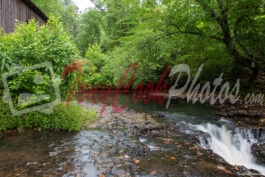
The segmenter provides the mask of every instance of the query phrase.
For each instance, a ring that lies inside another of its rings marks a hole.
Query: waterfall
[[[254,169],[260,172],[265,176],[265,166],[260,165],[255,162],[255,158],[251,152],[251,144],[258,142],[253,133],[248,129],[244,129],[236,128],[232,131],[225,126],[224,125],[220,127],[210,123],[202,125],[188,125],[193,129],[207,133],[208,136],[202,137],[200,139],[200,145],[204,148],[208,148],[225,159],[229,163],[232,165],[240,165],[244,166],[249,169]]]

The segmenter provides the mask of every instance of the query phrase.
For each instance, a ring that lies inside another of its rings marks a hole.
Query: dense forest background
[[[156,89],[166,82],[173,86],[177,76],[168,77],[169,73],[165,73],[166,77],[160,80],[166,68],[171,68],[178,64],[188,64],[191,71],[191,82],[200,66],[204,63],[204,67],[197,81],[203,84],[209,82],[215,85],[216,78],[223,76],[222,84],[228,80],[232,89],[238,78],[240,79],[240,94],[265,92],[265,62],[264,58],[265,50],[265,2],[261,0],[239,0],[235,1],[227,0],[133,0],[90,0],[95,6],[81,13],[72,0],[32,0],[43,12],[49,16],[49,21],[45,24],[40,26],[33,20],[26,22],[17,22],[15,32],[6,34],[0,30],[0,64],[1,80],[8,85],[8,89],[4,88],[4,84],[0,84],[0,91],[3,96],[0,102],[0,131],[16,127],[20,130],[24,128],[78,130],[84,122],[88,122],[95,119],[95,112],[82,112],[80,107],[72,104],[70,109],[62,102],[54,107],[54,114],[49,115],[37,112],[27,114],[15,117],[10,112],[9,105],[18,111],[34,106],[53,102],[58,98],[56,94],[54,84],[58,86],[63,100],[71,101],[78,97],[80,91],[90,88],[95,90],[99,87],[103,89],[118,87],[129,87],[126,83],[132,82],[131,90],[138,87],[143,97],[154,88],[154,83],[158,83],[155,88]],[[52,77],[44,67],[30,70],[22,70],[45,61],[51,62],[55,75],[62,77]],[[125,78],[122,77],[132,63],[137,63],[137,73],[131,70]],[[179,87],[186,83],[187,77],[180,78]],[[44,95],[43,99],[39,99],[38,95]],[[140,90],[147,84],[145,91]],[[136,78],[130,80],[134,73]],[[26,93],[25,100],[22,93]],[[7,73],[13,73],[10,77]],[[168,91],[169,86],[164,90]],[[125,81],[120,84],[120,80]]]
[[[96,8],[91,8],[82,13],[78,13],[78,7],[70,0],[33,0],[33,2],[49,16],[55,16],[59,18],[65,30],[78,49],[80,58],[85,58],[85,64],[83,70],[83,81],[89,84],[98,84],[102,85],[106,83],[117,85],[126,68],[132,63],[137,63],[138,69],[136,78],[133,85],[140,83],[157,82],[166,66],[174,66],[180,63],[185,63],[189,65],[193,76],[201,64],[205,63],[199,82],[212,81],[222,73],[224,79],[232,82],[239,78],[242,87],[254,91],[264,91],[264,82],[265,24],[265,9],[263,0],[212,0],[208,1],[200,0],[123,0],[119,1],[113,0],[91,0]]]

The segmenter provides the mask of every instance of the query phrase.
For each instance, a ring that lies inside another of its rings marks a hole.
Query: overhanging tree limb
[[[203,37],[217,40],[221,42],[223,42],[223,38],[212,35],[205,34],[200,32],[185,31],[174,31],[176,32],[168,33],[167,34],[168,36],[177,34],[181,34],[194,35]]]

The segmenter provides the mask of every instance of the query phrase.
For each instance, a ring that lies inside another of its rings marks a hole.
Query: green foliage
[[[134,86],[140,82],[146,83],[157,81],[163,69],[168,65],[173,66],[180,63],[185,63],[189,65],[194,76],[199,66],[203,63],[205,64],[203,72],[200,77],[200,82],[211,81],[223,73],[226,80],[232,80],[236,77],[245,80],[245,86],[251,85],[251,82],[257,78],[258,73],[264,70],[264,52],[265,39],[264,30],[264,9],[261,8],[262,0],[254,1],[248,1],[242,0],[238,1],[212,0],[206,2],[202,0],[180,1],[165,0],[160,2],[151,0],[145,1],[135,1],[123,0],[118,2],[110,0],[106,1],[98,0],[94,0],[98,11],[102,16],[100,23],[105,32],[99,36],[107,41],[99,43],[104,52],[109,58],[99,74],[98,72],[92,76],[99,81],[103,72],[110,73],[112,82],[117,85],[123,73],[131,63],[138,63],[137,77],[135,79]]]
[[[5,52],[1,52],[0,55],[1,60],[2,58],[1,62],[1,66],[0,71],[2,73],[4,73],[4,71],[8,71],[9,70],[12,63],[12,60],[7,56]]]
[[[236,1],[212,0],[208,1],[198,0],[192,1],[165,1],[164,4],[167,8],[164,14],[165,21],[166,29],[170,36],[184,37],[189,45],[185,44],[183,46],[193,52],[208,51],[216,54],[211,56],[217,61],[221,53],[225,54],[222,58],[226,57],[230,59],[229,66],[225,71],[230,73],[230,78],[240,78],[249,81],[254,80],[259,72],[264,68],[264,49],[258,48],[264,45],[264,28],[260,28],[260,25],[264,25],[264,21],[258,20],[263,14],[260,8],[263,0],[255,1]],[[227,65],[225,63],[229,59],[221,59],[223,65]],[[218,50],[220,46],[223,50]],[[216,66],[212,65],[212,69]],[[205,53],[204,56],[209,54]],[[248,83],[249,86],[252,83]]]
[[[110,71],[108,67],[109,65],[107,64],[104,66],[99,70],[91,61],[85,60],[84,59],[82,67],[83,69],[82,75],[80,81],[80,83],[87,83],[85,84],[89,87],[93,85],[95,86],[98,85],[102,86],[106,84],[110,87],[113,83],[113,71]],[[109,63],[109,61],[106,61],[106,63]]]
[[[36,69],[37,70],[29,70],[24,72],[20,74],[16,74],[11,77],[8,78],[8,86],[12,100],[16,109],[20,110],[25,108],[29,105],[40,104],[42,104],[54,101],[56,99],[56,95],[55,91],[53,87],[53,78],[51,78],[50,74]],[[25,98],[20,98],[21,94],[21,93],[34,94],[36,96],[32,95],[27,101]],[[37,95],[42,95],[46,98],[42,97],[41,99],[37,97]],[[56,83],[61,79],[57,78],[58,81],[54,80],[55,84]],[[47,94],[49,95],[44,95]]]
[[[96,44],[97,45],[92,45],[91,48],[90,46],[86,52],[85,58],[92,62],[97,69],[97,71],[100,71],[102,67],[106,64],[107,57],[106,55],[102,53],[100,46]]]
[[[3,34],[0,38],[1,38],[0,45],[1,73],[9,72],[11,64],[16,64],[29,67],[33,65],[41,63],[47,61],[51,63],[53,67],[54,72],[59,76],[61,75],[63,69],[67,64],[71,63],[72,59],[77,55],[77,51],[74,44],[71,41],[67,33],[63,31],[62,24],[55,17],[51,17],[49,21],[44,25],[40,26],[33,20],[26,24],[17,24],[15,33]],[[13,99],[16,101],[20,93],[29,91],[30,90],[37,94],[46,91],[46,93],[54,93],[54,91],[50,88],[54,85],[47,81],[50,73],[46,70],[35,70],[19,75],[15,75],[18,77],[13,77],[13,80],[8,79],[8,83],[10,87]],[[42,77],[47,78],[41,84],[35,87],[33,81],[34,75],[37,72],[41,73]],[[62,93],[66,93],[70,88],[63,87],[72,81],[65,79],[61,86]]]
[[[83,71],[80,82],[86,82],[88,86],[105,84],[117,86],[126,69],[133,63],[137,63],[137,72],[133,87],[140,83],[157,82],[166,66],[173,66],[184,62],[190,66],[193,78],[200,64],[205,63],[199,82],[212,81],[223,72],[225,80],[232,80],[236,77],[245,79],[245,86],[251,85],[251,81],[255,80],[257,76],[265,67],[264,52],[265,39],[264,30],[264,10],[261,6],[263,0],[237,1],[213,0],[205,1],[201,0],[179,1],[165,0],[161,1],[149,0],[144,1],[132,0],[123,0],[119,1],[109,0],[92,0],[96,7],[88,10],[82,14],[77,22],[78,16],[75,12],[75,8],[71,0],[60,1],[56,0],[52,3],[36,0],[36,4],[47,13],[52,13],[59,17],[63,25],[51,17],[51,21],[44,27],[39,28],[32,21],[27,25],[20,25],[15,35],[0,35],[1,40],[0,44],[1,70],[7,71],[12,62],[26,65],[46,60],[51,61],[55,68],[56,73],[60,73],[64,65],[70,62],[77,52],[67,36],[62,30],[62,26],[75,37],[75,41],[83,59]],[[69,89],[75,80],[76,74],[72,73],[67,76],[63,83]],[[129,79],[132,73],[128,73],[125,83]],[[14,80],[13,86],[15,89],[15,82],[20,83]],[[41,88],[36,88],[37,90],[41,92]]]
[[[144,1],[132,0],[123,0],[119,1],[107,0],[92,0],[96,7],[87,11],[82,14],[77,26],[74,15],[73,9],[71,9],[71,0],[63,0],[63,5],[59,5],[59,1],[55,1],[55,7],[53,8],[46,3],[35,0],[35,2],[48,11],[52,11],[56,9],[61,13],[65,14],[65,18],[71,19],[75,23],[71,26],[77,30],[75,41],[82,56],[89,60],[84,67],[84,72],[81,80],[86,81],[89,85],[94,84],[99,84],[101,85],[105,83],[117,85],[122,75],[131,63],[137,63],[137,74],[133,86],[142,81],[145,84],[149,82],[156,82],[159,78],[163,70],[167,66],[173,66],[180,63],[185,63],[189,65],[194,76],[199,66],[203,63],[205,64],[204,69],[200,77],[200,82],[211,81],[223,73],[226,80],[232,80],[236,77],[241,79],[245,86],[249,86],[265,68],[264,52],[265,54],[264,8],[260,5],[264,4],[262,0],[252,0],[248,1],[242,0],[236,1],[214,0],[205,1],[201,0],[179,1],[165,0],[161,1],[149,0]],[[6,63],[2,68],[8,67],[8,58]],[[68,9],[66,14],[64,9]]]
[[[102,52],[100,46],[96,44],[88,48],[86,52],[86,58],[82,60],[82,75],[80,81],[80,83],[86,83],[88,87],[92,85],[100,85],[102,86],[106,84],[109,86],[113,83],[113,76],[111,71],[106,67],[110,65],[110,60],[108,56]]]
[[[46,1],[40,0],[32,0],[46,15],[50,18],[54,16],[58,18],[62,24],[65,31],[74,39],[76,36],[77,35],[78,21],[77,7],[76,6],[73,2],[72,0],[44,0]]]
[[[79,26],[78,33],[76,40],[76,42],[82,56],[85,56],[86,50],[91,46],[96,45],[101,43],[101,37],[103,32],[102,30],[102,26],[101,21],[102,15],[96,10],[89,10],[89,11],[82,14]]]
[[[45,0],[47,1],[39,0],[32,0],[34,4],[36,4],[47,16],[54,15],[58,17],[60,17],[60,16],[63,12],[63,5],[62,0]]]
[[[65,30],[67,31],[73,41],[76,38],[77,34],[78,26],[78,22],[79,16],[77,12],[78,9],[75,4],[74,4],[72,0],[65,0],[63,1],[64,7],[64,9],[62,14],[61,15],[60,20],[62,23]]]
[[[3,64],[3,58],[7,58],[12,60],[12,63],[23,65],[29,65],[38,64],[44,61],[49,61],[53,64],[54,68],[56,74],[60,74],[65,65],[69,63],[73,57],[77,54],[77,49],[76,51],[74,44],[70,40],[67,34],[63,30],[62,26],[56,18],[51,17],[47,24],[40,26],[33,20],[26,24],[23,23],[16,26],[16,32],[8,34],[4,34],[0,43],[0,51],[2,55],[2,66]]]
[[[54,107],[52,114],[47,114],[36,112],[32,112],[24,115],[20,117],[16,116],[12,116],[9,110],[9,106],[6,103],[0,102],[0,106],[1,110],[0,115],[0,131],[9,129],[16,128],[21,131],[25,128],[34,128],[39,129],[64,130],[71,131],[80,130],[82,126],[86,126],[92,121],[96,120],[96,113],[90,110],[85,110],[80,106],[72,104],[68,107],[63,103],[60,104]]]
[[[12,116],[10,112],[9,105],[1,101],[0,102],[0,110],[1,108],[0,115],[0,131],[5,130],[17,127],[18,123],[18,121],[16,117]]]

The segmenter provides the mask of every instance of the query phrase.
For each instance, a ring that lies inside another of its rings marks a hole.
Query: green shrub
[[[96,112],[89,110],[85,110],[79,105],[72,104],[68,107],[63,103],[60,104],[54,107],[52,114],[48,114],[37,112],[33,112],[20,116],[12,116],[9,110],[9,106],[4,102],[0,102],[0,131],[9,129],[16,128],[20,131],[24,128],[35,128],[41,130],[45,129],[58,130],[65,130],[69,131],[80,130],[83,125],[85,126],[96,118]]]
[[[0,114],[0,131],[9,129],[17,127],[18,123],[18,121],[17,117],[13,117],[10,112],[10,110],[8,104],[4,103],[5,102],[0,101],[0,111],[1,109]]]
[[[99,71],[100,71],[102,67],[106,64],[107,57],[104,53],[103,54],[99,45],[93,45],[89,47],[86,52],[85,58],[92,62],[96,67],[98,72]]]
[[[88,48],[84,60],[82,60],[82,67],[83,71],[82,76],[80,80],[81,83],[86,82],[89,88],[92,85],[100,85],[102,86],[106,84],[110,86],[113,82],[113,73],[111,70],[107,70],[109,65],[111,61],[109,59],[108,55],[104,54],[101,50],[100,46],[98,45],[93,45],[89,47]]]
[[[62,25],[55,17],[51,17],[49,21],[45,25],[39,26],[37,22],[33,20],[29,21],[27,24],[23,23],[17,25],[14,33],[4,34],[1,37],[0,47],[1,59],[5,56],[12,60],[12,63],[28,66],[40,63],[44,61],[48,61],[52,63],[56,74],[61,74],[62,70],[64,66],[71,62],[73,57],[77,56],[77,50],[67,34],[63,29]],[[2,61],[1,65],[6,64]]]
[[[16,29],[14,33],[4,34],[0,34],[0,68],[1,74],[5,73],[10,71],[11,64],[16,64],[29,67],[46,61],[50,62],[52,64],[55,75],[61,76],[63,70],[66,65],[72,62],[74,58],[78,55],[78,51],[73,43],[70,39],[66,32],[64,32],[62,25],[55,17],[51,17],[47,23],[41,26],[39,26],[37,22],[33,20],[27,23],[21,23],[17,24]],[[16,99],[19,96],[13,94],[17,93],[21,93],[25,91],[25,86],[32,88],[33,84],[32,79],[33,74],[30,72],[28,73],[23,73],[24,78],[20,77],[15,78],[18,79],[23,79],[23,85],[17,85],[17,80],[13,80],[13,85],[15,90],[11,90],[12,94],[13,92],[12,98]],[[61,83],[61,87],[62,93],[67,93],[71,89],[65,86],[71,81],[66,78]],[[39,91],[47,90],[47,84],[52,85],[46,82],[46,83],[39,85],[34,91],[37,89]]]

